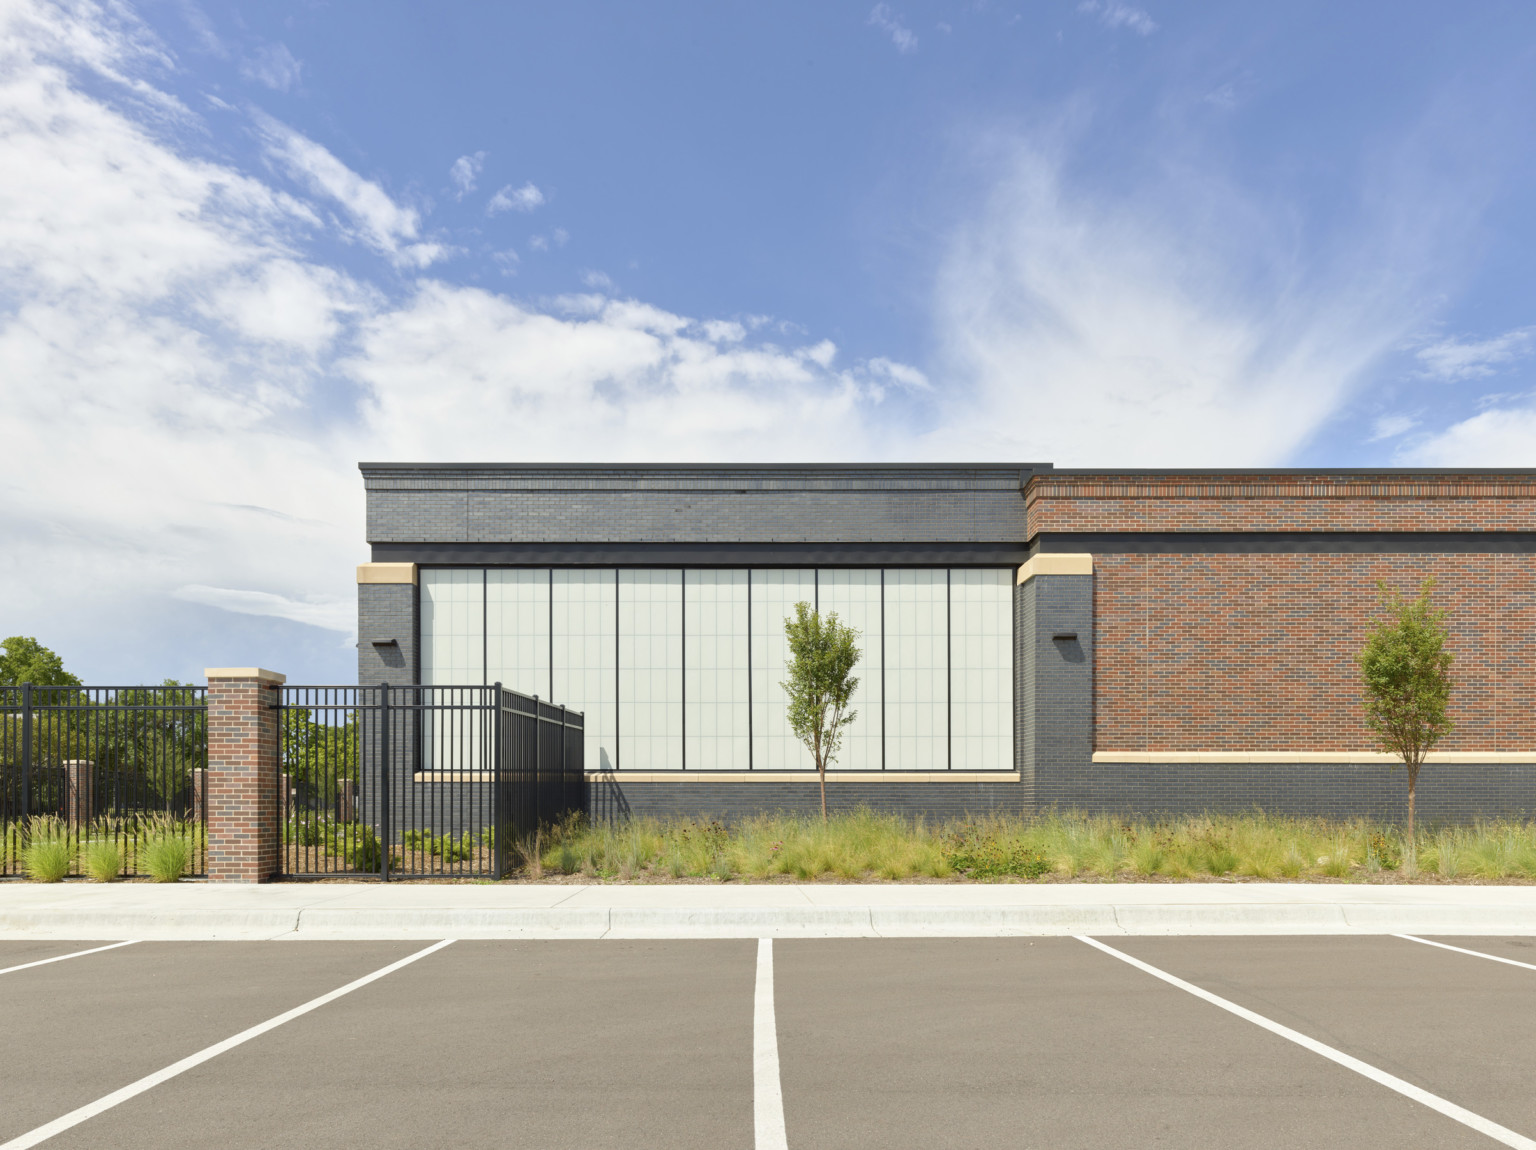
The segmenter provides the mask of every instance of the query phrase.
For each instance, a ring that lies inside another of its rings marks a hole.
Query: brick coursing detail
[[[1528,751],[1536,748],[1536,709],[1531,706],[1531,686],[1536,680],[1536,562],[1525,555],[1173,554],[1096,556],[1095,630],[1098,648],[1094,748],[1105,751],[1315,751],[1369,749],[1354,658],[1375,612],[1378,580],[1412,594],[1427,575],[1438,579],[1437,602],[1449,609],[1450,648],[1456,656],[1452,713],[1458,729],[1439,746],[1443,750]]]
[[[1043,532],[1314,532],[1536,530],[1536,475],[1472,476],[1451,473],[1422,477],[1248,474],[1213,476],[1056,475],[1041,472],[1029,480],[1025,493],[1028,538]]]

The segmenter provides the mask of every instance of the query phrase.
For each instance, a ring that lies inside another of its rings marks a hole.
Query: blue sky
[[[36,634],[90,681],[195,678],[205,665],[265,663],[307,682],[352,676],[352,565],[364,558],[357,460],[1049,459],[1059,466],[1524,466],[1536,463],[1531,108],[1536,9],[1518,3],[1210,5],[1160,2],[686,4],[90,3],[0,2],[0,368],[6,633]]]

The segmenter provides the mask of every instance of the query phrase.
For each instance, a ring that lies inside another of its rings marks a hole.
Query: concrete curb
[[[438,907],[108,908],[37,907],[0,910],[0,940],[287,940],[701,938],[808,937],[831,938],[1056,936],[1065,935],[1248,935],[1339,934],[1536,935],[1536,910],[1523,906],[1264,903],[1149,904],[1105,903],[996,906],[851,905],[847,906],[539,907]]]

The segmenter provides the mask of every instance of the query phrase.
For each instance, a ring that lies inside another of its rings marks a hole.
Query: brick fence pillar
[[[66,819],[72,826],[84,828],[89,822],[94,812],[94,761],[84,760],[64,760],[66,787]]]
[[[209,668],[207,691],[208,766],[203,785],[207,824],[207,874],[212,882],[268,882],[278,871],[280,862],[278,704],[285,675],[258,668]]]

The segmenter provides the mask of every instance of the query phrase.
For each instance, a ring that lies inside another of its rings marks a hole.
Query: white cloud
[[[367,180],[345,165],[323,146],[259,110],[251,114],[268,156],[290,175],[316,193],[327,196],[342,206],[359,226],[363,240],[402,267],[426,267],[448,253],[441,243],[420,242],[420,216],[416,210],[397,204],[377,183]]]
[[[1389,414],[1377,418],[1374,422],[1368,442],[1376,442],[1400,436],[1419,425],[1419,421],[1411,416],[1400,414]]]
[[[351,632],[354,564],[367,557],[356,459],[860,458],[902,453],[902,439],[879,431],[882,395],[901,365],[836,366],[833,345],[744,324],[678,315],[637,301],[585,294],[534,307],[485,290],[417,277],[410,249],[425,242],[417,215],[350,170],[320,145],[258,112],[252,118],[274,166],[297,179],[303,194],[281,193],[271,182],[203,158],[204,126],[145,86],[138,72],[165,63],[146,33],[86,5],[65,9],[37,2],[0,9],[0,247],[0,586],[17,628],[65,650],[82,674],[151,678],[258,658],[244,644],[256,624],[301,629]],[[315,256],[314,234],[356,234],[406,272],[371,285]],[[86,66],[112,86],[73,83]],[[339,204],[345,220],[329,220],[326,203]],[[191,663],[152,664],[162,653]]]
[[[903,54],[909,54],[915,52],[918,46],[918,37],[887,4],[882,2],[876,4],[870,13],[867,22],[871,26],[878,28],[888,35],[899,52]]]
[[[275,617],[346,634],[350,637],[356,631],[356,603],[354,598],[304,601],[269,592],[214,587],[189,583],[171,592],[175,598],[241,614]]]
[[[512,185],[507,185],[498,190],[487,204],[487,214],[492,216],[505,211],[531,212],[546,202],[546,198],[543,192],[531,182],[527,182],[522,187],[513,189]]]
[[[1494,407],[1405,446],[1398,454],[1398,462],[1407,465],[1434,467],[1536,467],[1536,406],[1527,403],[1522,405]]]
[[[483,168],[486,152],[482,150],[472,154],[467,154],[459,157],[450,168],[449,176],[457,191],[455,198],[461,200],[467,194],[475,190],[478,177]]]
[[[1081,0],[1077,11],[1096,17],[1101,24],[1112,30],[1128,29],[1142,36],[1148,36],[1157,30],[1158,26],[1146,11],[1116,0]]]
[[[1532,353],[1536,327],[1523,327],[1486,340],[1468,340],[1448,339],[1439,341],[1421,349],[1416,353],[1426,377],[1449,382],[1485,378]]]
[[[1336,264],[1298,265],[1289,236],[1271,234],[1259,205],[1203,170],[1159,184],[1149,179],[1122,198],[1097,197],[1064,178],[1060,158],[1043,146],[1018,145],[985,210],[957,233],[937,294],[946,388],[922,450],[927,457],[1048,459],[1065,466],[1279,465],[1310,438],[1380,359],[1399,343],[1414,319],[1409,268],[1338,251]],[[1199,219],[1181,225],[1181,209]]]
[[[254,54],[241,63],[241,73],[245,78],[258,82],[275,91],[287,93],[299,83],[302,65],[285,45],[280,42],[259,47]]]
[[[548,251],[552,247],[563,247],[569,239],[569,234],[565,229],[557,227],[547,234],[537,234],[530,236],[528,243],[530,248],[537,251]]]
[[[617,289],[615,282],[608,274],[599,270],[588,269],[583,271],[580,276],[583,286],[610,294],[614,294]]]

